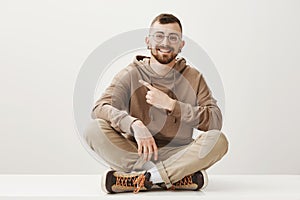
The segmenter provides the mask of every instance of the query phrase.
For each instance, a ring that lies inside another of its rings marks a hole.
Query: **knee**
[[[228,149],[228,141],[225,135],[221,131],[217,130],[212,130],[205,132],[199,139],[200,147],[199,154],[199,158],[203,158],[207,156],[210,152],[214,152],[221,156],[225,155]]]
[[[102,130],[101,123],[102,125],[105,121],[106,120],[96,119],[89,123],[83,135],[84,140],[85,140],[90,147],[92,143],[92,141],[98,140],[100,136],[101,138],[102,132]],[[102,122],[103,120],[104,122]]]
[[[216,143],[218,150],[219,148],[220,153],[221,151],[224,156],[227,152],[228,151],[229,143],[224,133],[220,132],[220,133],[217,144]]]

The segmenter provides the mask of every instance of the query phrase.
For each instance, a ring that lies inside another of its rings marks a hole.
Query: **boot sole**
[[[106,179],[108,172],[113,171],[111,169],[107,169],[102,176],[101,181],[101,188],[104,192],[108,194],[112,192],[109,192],[106,188]]]
[[[201,190],[206,188],[208,184],[208,176],[205,170],[201,170],[200,172],[202,173],[204,182],[202,187],[199,189]]]

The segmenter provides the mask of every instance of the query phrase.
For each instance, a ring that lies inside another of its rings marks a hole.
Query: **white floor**
[[[207,187],[204,191],[161,191],[141,192],[138,194],[133,194],[129,193],[109,195],[103,193],[100,188],[100,183],[101,177],[98,175],[0,175],[0,200],[5,199],[23,200],[32,199],[53,199],[57,200],[64,199],[71,200],[118,199],[122,200],[139,198],[144,200],[149,199],[165,199],[169,197],[177,199],[182,199],[188,196],[188,200],[193,199],[231,199],[237,199],[241,200],[248,199],[261,199],[265,200],[270,199],[281,199],[286,200],[291,199],[300,200],[300,175],[211,175],[209,178],[209,183]]]

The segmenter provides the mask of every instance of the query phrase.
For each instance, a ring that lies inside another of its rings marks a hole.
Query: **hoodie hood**
[[[133,62],[134,64],[143,75],[143,79],[148,82],[152,85],[156,85],[157,88],[161,90],[170,95],[170,93],[164,89],[167,89],[163,87],[166,87],[174,92],[176,91],[176,82],[180,77],[183,71],[187,68],[186,61],[184,58],[176,58],[176,60],[175,64],[171,70],[166,74],[162,76],[162,75],[157,74],[150,65],[150,57],[140,55],[136,56]]]
[[[172,72],[175,73],[174,69],[175,70],[180,73],[185,69],[187,65],[186,64],[186,60],[183,58],[176,58],[176,62],[172,69],[174,70],[170,70],[166,75],[162,76],[158,75],[150,66],[150,57],[139,55],[135,57],[134,61],[133,61],[136,66],[140,66],[143,71],[149,75],[153,77],[159,77],[168,79],[168,78],[172,76]]]

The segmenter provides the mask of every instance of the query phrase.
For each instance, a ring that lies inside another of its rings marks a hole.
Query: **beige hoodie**
[[[92,118],[100,118],[109,121],[112,127],[120,132],[133,135],[131,124],[137,119],[141,120],[147,127],[152,134],[159,148],[166,145],[175,146],[189,144],[192,140],[193,127],[203,131],[214,129],[220,130],[222,126],[222,117],[221,112],[206,83],[201,73],[194,68],[187,65],[185,59],[181,58],[176,60],[174,67],[164,76],[159,76],[149,65],[149,58],[144,56],[137,56],[131,64],[119,72],[114,78],[110,85],[95,104],[92,114]],[[156,88],[167,94],[176,101],[174,109],[170,112],[155,107],[148,104],[145,97],[148,89],[139,82],[140,79],[150,83]],[[112,106],[103,106],[107,104]]]

